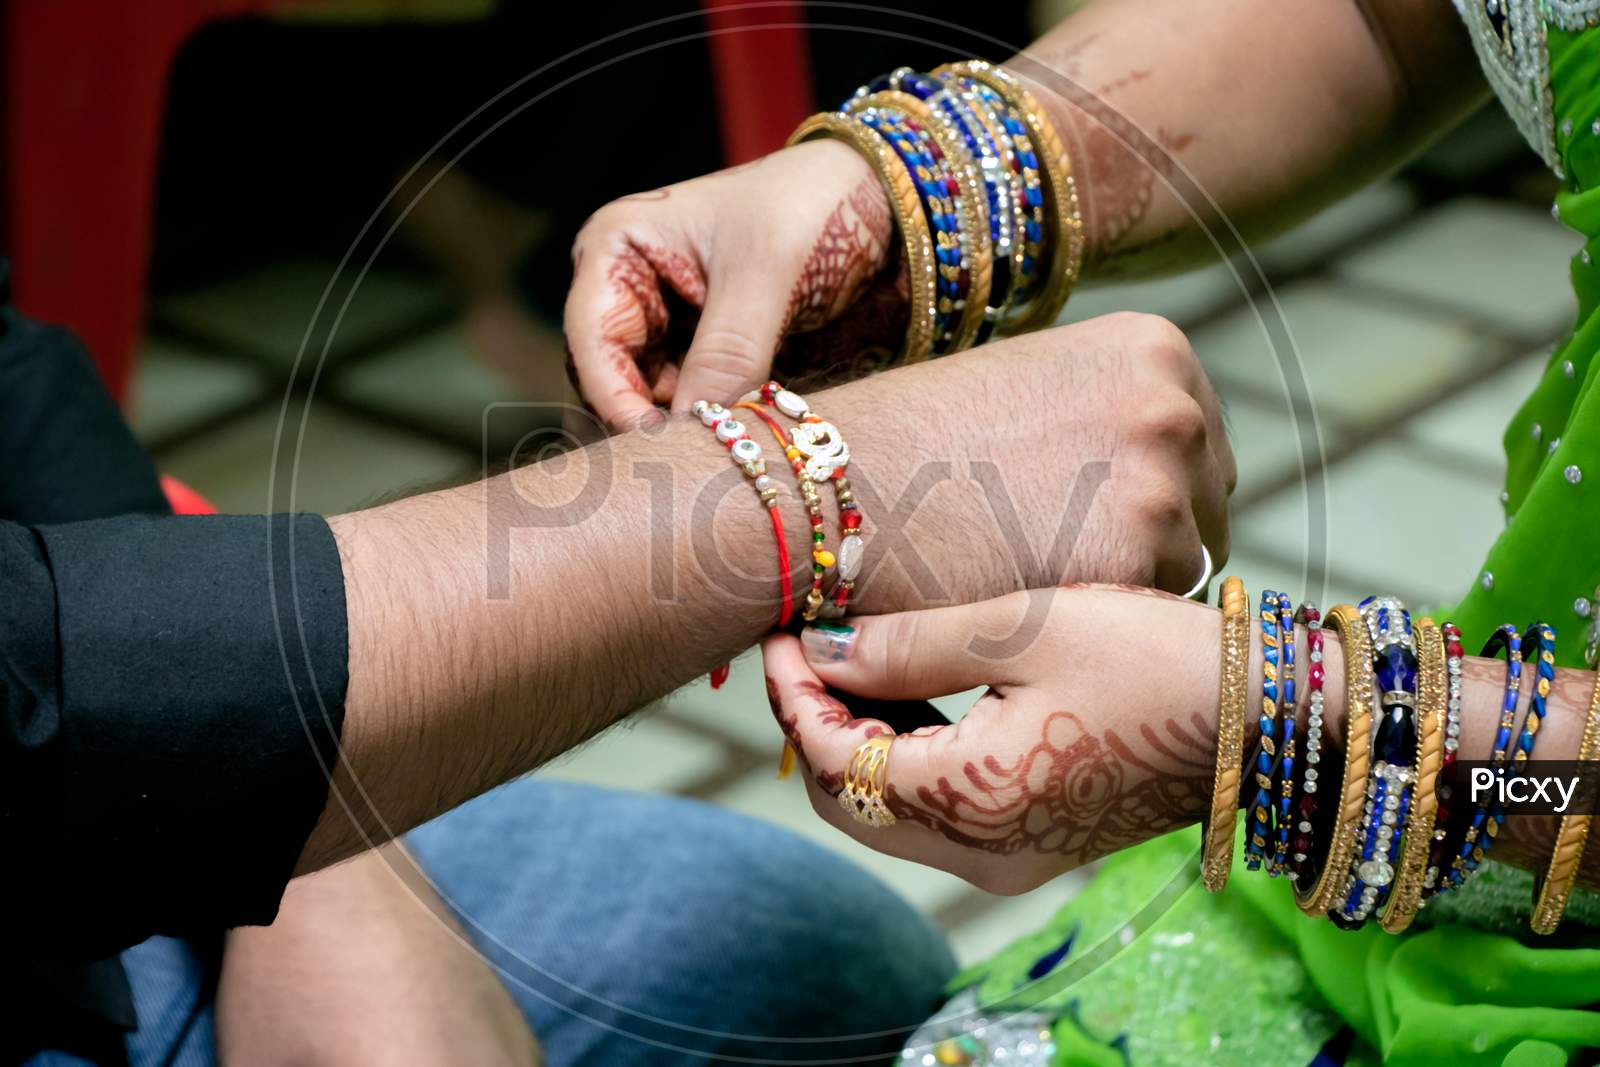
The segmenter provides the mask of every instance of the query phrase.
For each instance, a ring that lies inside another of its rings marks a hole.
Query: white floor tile
[[[1253,250],[1258,261],[1269,276],[1312,269],[1321,266],[1330,253],[1407,216],[1415,209],[1416,197],[1409,189],[1397,182],[1389,181],[1370,186],[1334,204],[1292,230],[1265,243]]]
[[[648,713],[618,724],[574,751],[565,754],[536,772],[542,777],[647,792],[678,792],[716,771],[724,756],[718,744],[670,724],[651,719]]]
[[[1392,306],[1361,301],[1325,281],[1312,280],[1277,289],[1275,305],[1265,298],[1194,331],[1190,340],[1223,396],[1234,385],[1268,396],[1289,396],[1288,384],[1302,373],[1306,393],[1322,417],[1340,419],[1351,425],[1376,423],[1409,409],[1436,392],[1453,375],[1482,357],[1483,345],[1465,325],[1407,313]],[[1275,346],[1274,337],[1288,340]]]
[[[142,344],[132,382],[130,414],[136,434],[144,441],[153,441],[265,395],[267,386],[258,371],[234,359],[212,355],[168,341],[153,338]]]
[[[1503,471],[1505,466],[1503,433],[1511,417],[1533,390],[1546,372],[1547,352],[1524,357],[1508,368],[1446,403],[1408,422],[1404,432],[1408,437],[1479,460],[1486,467]],[[1559,374],[1559,368],[1552,368],[1548,373]]]
[[[362,361],[341,373],[332,387],[341,394],[451,434],[464,441],[479,441],[486,428],[485,417],[493,409],[488,428],[493,432],[508,414],[520,409],[530,415],[545,414],[536,422],[560,424],[559,406],[525,404],[526,399],[517,386],[475,358],[459,328],[447,327],[402,343],[384,354]]]
[[[289,509],[330,514],[353,509],[415,488],[435,485],[470,471],[472,461],[463,452],[338,412],[326,405],[313,405],[297,467],[291,466],[298,416],[292,416],[284,440],[278,483],[269,490],[273,447],[278,437],[279,406],[269,408],[158,457],[161,469],[187,483],[225,513],[251,513]],[[292,473],[293,500],[287,494]]]
[[[1464,198],[1441,206],[1372,247],[1343,258],[1336,268],[1337,273],[1404,294],[1412,294],[1498,322],[1529,337],[1552,336],[1567,326],[1576,309],[1568,274],[1568,260],[1580,250],[1581,238],[1538,209],[1510,203]]]
[[[317,307],[336,271],[334,261],[288,259],[203,286],[162,297],[156,308],[157,315],[190,331],[247,352],[264,355],[287,371],[300,351],[308,326],[317,323],[316,348],[306,354],[310,362],[318,357],[331,329],[333,333],[331,352],[334,358],[384,333],[446,308],[450,300],[440,284],[398,271],[375,268],[366,275],[334,328],[340,305],[355,275],[347,272],[319,316]],[[302,374],[310,371],[313,361],[302,365]]]
[[[1182,326],[1205,314],[1242,299],[1244,290],[1228,265],[1219,262],[1210,266],[1182,274],[1150,281],[1086,286],[1073,294],[1057,324],[1077,322],[1118,311],[1138,311],[1162,316]]]
[[[1451,603],[1465,592],[1503,525],[1497,484],[1418,457],[1403,441],[1391,441],[1333,467],[1327,486],[1325,543],[1332,573],[1358,575],[1384,587],[1363,592],[1390,592],[1409,597],[1416,606]],[[1269,499],[1235,522],[1235,541],[1243,557],[1253,549],[1270,548],[1275,555],[1296,558],[1319,541],[1308,529],[1306,495],[1301,486],[1293,486]]]

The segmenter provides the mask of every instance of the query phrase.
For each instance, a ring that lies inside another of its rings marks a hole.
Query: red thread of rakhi
[[[779,627],[787,626],[792,614],[792,576],[788,547],[775,487],[765,473],[765,463],[758,443],[745,432],[724,438],[718,427],[734,417],[719,405],[706,405],[702,402],[695,406],[695,412],[728,449],[733,460],[755,484],[760,499],[767,509],[777,548],[780,588],[782,599]],[[718,689],[727,681],[730,665],[721,665],[710,672],[710,683],[713,689]],[[749,449],[740,448],[740,442],[749,442]],[[767,479],[766,488],[760,483]]]

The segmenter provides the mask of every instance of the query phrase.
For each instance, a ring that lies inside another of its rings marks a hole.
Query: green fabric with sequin
[[[1136,1067],[1310,1064],[1330,1037],[1354,1030],[1343,1062],[1357,1064],[1557,1067],[1577,1049],[1600,1047],[1600,946],[1600,903],[1590,894],[1576,894],[1559,935],[1541,940],[1527,932],[1532,876],[1490,862],[1464,887],[1433,902],[1411,932],[1395,938],[1374,927],[1350,933],[1300,914],[1285,883],[1245,872],[1240,858],[1226,892],[1212,897],[1196,883],[1198,835],[1192,828],[1118,855],[1042,929],[952,980],[951,993],[975,987],[984,1007],[1041,1009],[1056,1018],[1054,1064],[1082,1067],[1121,1061]],[[1600,370],[1600,132],[1600,29],[1576,35],[1551,29],[1548,43],[1557,140],[1569,186],[1556,200],[1560,220],[1588,237],[1589,260],[1575,256],[1571,274],[1580,309],[1573,333],[1553,352],[1546,374],[1506,429],[1508,523],[1477,575],[1463,577],[1464,598],[1453,613],[1472,648],[1500,622],[1547,618],[1559,625],[1558,662],[1584,666],[1588,621],[1573,615],[1576,598],[1593,597],[1600,574]],[[1070,940],[1070,949],[1041,974],[1040,966]]]

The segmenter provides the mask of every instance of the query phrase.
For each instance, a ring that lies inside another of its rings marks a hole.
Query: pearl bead
[[[756,478],[754,483],[757,490],[763,492],[773,487],[773,479],[768,475],[762,474]]]
[[[864,543],[861,537],[853,533],[844,537],[840,544],[838,555],[838,573],[843,580],[853,580],[859,575],[864,559]]]
[[[773,397],[773,402],[780,412],[792,418],[799,418],[804,415],[808,408],[806,401],[797,394],[789,390],[778,390]]]

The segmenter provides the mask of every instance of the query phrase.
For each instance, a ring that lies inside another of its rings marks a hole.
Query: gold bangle
[[[931,352],[936,306],[936,279],[931,236],[915,187],[893,148],[875,133],[855,121],[833,112],[822,112],[804,120],[785,143],[789,146],[824,137],[840,140],[854,148],[872,167],[886,191],[890,208],[903,241],[908,281],[910,311],[905,341],[900,356],[900,363],[913,363],[926,360]]]
[[[1023,332],[1051,325],[1063,309],[1081,273],[1085,247],[1082,214],[1071,163],[1056,130],[1034,97],[1010,71],[978,59],[943,65],[934,71],[935,77],[946,72],[980,81],[1006,98],[1018,112],[1032,144],[1044,183],[1048,273],[1038,295],[1017,311],[1013,320],[1003,323],[1006,333]]]
[[[1423,617],[1416,625],[1418,651],[1417,778],[1404,834],[1404,847],[1395,884],[1380,922],[1384,930],[1395,935],[1409,927],[1418,912],[1437,811],[1437,782],[1442,764],[1444,731],[1443,727],[1448,694],[1444,639],[1434,619]]]
[[[1296,892],[1296,903],[1307,916],[1325,915],[1333,906],[1343,887],[1358,841],[1365,799],[1369,765],[1373,700],[1372,643],[1365,624],[1355,607],[1345,604],[1334,607],[1326,619],[1338,633],[1344,658],[1346,707],[1345,752],[1340,807],[1330,835],[1326,856],[1315,885],[1306,893]]]
[[[1574,813],[1562,816],[1550,862],[1543,878],[1536,883],[1535,902],[1530,919],[1531,928],[1536,934],[1549,935],[1557,929],[1564,914],[1581,861],[1591,823],[1591,816]],[[1577,758],[1580,763],[1593,761],[1600,757],[1600,673],[1597,673],[1583,736]]]
[[[894,735],[880,735],[867,739],[855,749],[847,765],[843,788],[838,798],[840,804],[856,821],[876,828],[892,826],[897,821],[888,808],[884,798],[887,782],[887,762],[890,747],[895,739]]]
[[[865,108],[897,110],[915,120],[938,145],[948,168],[961,186],[961,205],[962,238],[968,249],[970,282],[964,305],[950,334],[950,343],[943,353],[953,353],[970,347],[983,323],[992,283],[993,263],[988,231],[987,200],[975,167],[961,165],[961,160],[969,156],[965,143],[954,143],[925,102],[910,94],[896,90],[887,90],[849,99],[844,108],[846,113],[853,114]]]
[[[1247,698],[1251,616],[1244,584],[1238,577],[1228,577],[1221,588],[1221,661],[1216,763],[1209,816],[1202,823],[1202,877],[1206,890],[1219,893],[1226,885],[1232,865]]]

